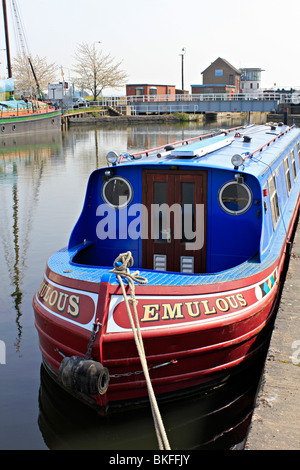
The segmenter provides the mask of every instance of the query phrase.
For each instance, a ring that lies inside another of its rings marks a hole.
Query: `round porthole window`
[[[235,181],[230,181],[222,186],[219,192],[219,202],[222,208],[228,213],[237,215],[243,213],[247,211],[251,205],[252,201],[252,193],[250,189],[246,184]]]
[[[133,192],[131,184],[124,178],[122,177],[115,176],[104,183],[102,189],[102,196],[104,200],[109,206],[117,209],[121,209],[129,205],[131,201],[133,196]]]

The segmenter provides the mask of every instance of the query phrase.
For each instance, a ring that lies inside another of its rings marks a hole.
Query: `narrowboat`
[[[33,298],[36,325],[43,362],[47,371],[62,387],[103,414],[149,402],[153,393],[158,401],[171,400],[218,386],[249,366],[266,346],[270,337],[285,259],[289,251],[299,206],[300,170],[300,132],[298,128],[281,123],[228,129],[135,154],[108,152],[107,166],[96,170],[90,176],[82,211],[72,232],[67,246],[50,257],[43,279]]]

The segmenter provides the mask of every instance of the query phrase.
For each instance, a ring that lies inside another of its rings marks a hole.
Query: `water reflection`
[[[17,333],[15,343],[16,350],[20,353],[22,332],[22,280],[25,275],[27,255],[32,227],[33,214],[38,200],[39,191],[46,162],[61,148],[61,133],[41,134],[11,137],[3,138],[0,142],[0,196],[1,200],[0,219],[0,238],[10,285],[9,289],[16,315],[16,321]],[[1,262],[1,270],[5,270],[3,262]]]
[[[228,382],[204,393],[198,394],[165,404],[160,404],[160,410],[170,445],[172,450],[216,450],[243,449],[251,420],[264,357],[245,371],[234,377]],[[100,450],[154,450],[158,449],[150,408],[136,408],[130,411],[119,410],[118,414],[102,417],[63,390],[55,383],[42,366],[41,371],[41,383],[39,397],[39,426],[46,444],[50,449],[61,450],[89,449]]]

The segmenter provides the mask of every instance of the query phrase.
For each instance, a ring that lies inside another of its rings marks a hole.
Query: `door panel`
[[[180,272],[205,272],[206,260],[205,238],[206,230],[206,210],[207,176],[205,171],[195,171],[191,173],[165,170],[157,172],[150,170],[144,170],[143,177],[144,198],[143,203],[147,208],[148,236],[144,236],[143,245],[143,268]]]

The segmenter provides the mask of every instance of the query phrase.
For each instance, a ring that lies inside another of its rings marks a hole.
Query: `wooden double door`
[[[143,203],[145,208],[143,234],[143,267],[149,269],[189,273],[200,273],[206,271],[206,209],[207,187],[207,173],[203,171],[153,170],[143,170]]]

